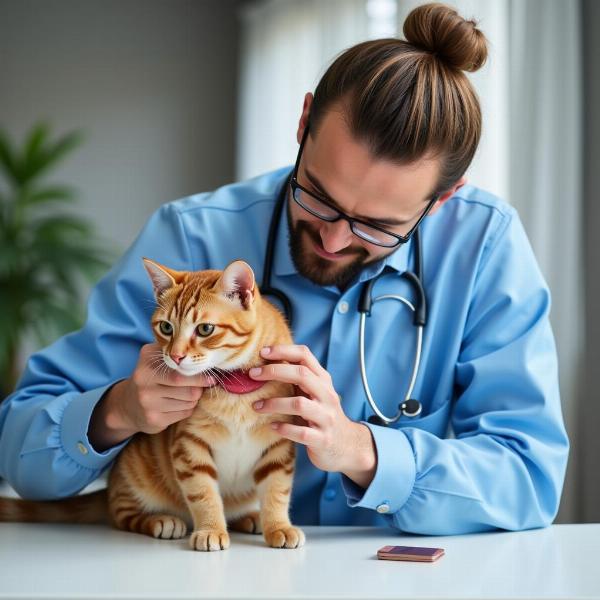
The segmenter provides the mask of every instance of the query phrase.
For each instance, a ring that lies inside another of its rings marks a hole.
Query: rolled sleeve
[[[400,510],[409,497],[414,486],[416,475],[416,467],[414,455],[409,441],[402,431],[363,422],[370,430],[375,444],[377,455],[377,465],[374,478],[366,490],[357,485],[346,476],[342,474],[342,485],[347,498],[348,506],[372,509],[385,514],[392,514]]]

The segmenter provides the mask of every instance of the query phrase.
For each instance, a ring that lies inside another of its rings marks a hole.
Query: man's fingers
[[[298,443],[315,448],[319,443],[321,439],[320,433],[316,430],[309,427],[305,427],[299,426],[285,422],[277,422],[271,425],[281,436]]]
[[[325,417],[321,405],[314,401],[302,396],[294,397],[280,397],[267,399],[254,404],[255,411],[263,413],[273,413],[300,416],[305,423],[311,422],[320,427]]]
[[[311,397],[321,399],[324,395],[324,386],[318,376],[309,368],[303,365],[293,364],[267,364],[260,368],[254,368],[249,371],[249,374],[252,379],[265,381],[272,380],[295,384]]]
[[[317,374],[324,372],[323,368],[307,346],[303,345],[295,345],[275,345],[263,348],[261,351],[261,356],[271,361],[287,361],[291,363],[301,364],[307,367]]]
[[[193,401],[197,400],[201,397],[204,388],[200,386],[177,386],[158,384],[158,388],[161,396],[166,398],[170,398],[187,401]]]
[[[193,409],[191,410],[175,411],[168,413],[169,419],[165,426],[167,426],[182,420],[182,419],[189,418],[193,413]]]
[[[160,411],[164,413],[171,413],[176,412],[193,410],[198,404],[198,400],[184,400],[168,397],[166,397],[161,399]]]

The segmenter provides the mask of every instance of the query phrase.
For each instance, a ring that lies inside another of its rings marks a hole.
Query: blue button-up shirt
[[[377,471],[366,491],[339,473],[323,472],[312,465],[303,446],[299,445],[291,506],[292,520],[298,524],[349,525],[389,525],[409,533],[450,534],[501,528],[514,530],[549,525],[558,509],[568,453],[568,442],[562,419],[557,378],[556,351],[549,322],[550,296],[515,209],[480,189],[466,185],[421,225],[424,273],[429,319],[424,333],[421,364],[413,394],[424,406],[419,417],[405,417],[388,428],[369,424],[377,451]],[[24,498],[50,499],[73,495],[104,472],[127,442],[99,454],[89,443],[87,431],[92,410],[109,386],[133,373],[141,345],[151,342],[152,287],[141,261],[146,256],[177,270],[223,269],[232,259],[246,259],[261,282],[268,227],[277,196],[291,169],[286,168],[246,181],[168,203],[155,212],[129,250],[91,292],[85,327],[32,355],[17,389],[0,407],[0,472]],[[356,283],[343,292],[334,287],[315,285],[298,274],[289,254],[287,218],[280,219],[271,283],[289,296],[295,315],[293,333],[296,343],[307,345],[332,377],[346,415],[356,421],[365,421],[372,413],[365,396],[358,367],[359,294],[363,282],[386,270],[375,286],[374,295],[391,293],[413,298],[413,291],[400,274],[415,263],[412,242],[362,272]],[[409,383],[415,348],[415,332],[410,311],[398,301],[384,300],[375,305],[366,330],[366,367],[373,396],[385,414],[394,415]]]

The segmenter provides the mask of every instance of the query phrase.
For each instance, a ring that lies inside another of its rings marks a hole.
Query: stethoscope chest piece
[[[417,399],[409,399],[399,404],[400,414],[407,417],[414,418],[420,415],[422,411],[422,405]],[[372,424],[382,426],[387,426],[390,422],[394,422],[390,419],[385,420],[376,414],[371,416],[366,420]]]

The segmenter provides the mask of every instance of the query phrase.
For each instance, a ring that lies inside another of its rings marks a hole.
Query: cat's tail
[[[55,522],[84,524],[103,523],[108,523],[108,513],[107,490],[102,489],[91,493],[58,500],[46,501],[34,501],[15,498],[0,498],[0,522],[28,522],[32,523]]]

